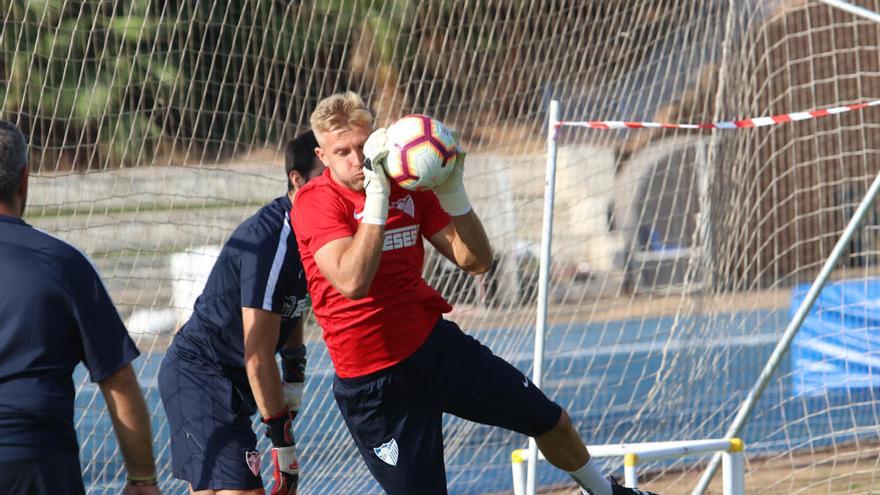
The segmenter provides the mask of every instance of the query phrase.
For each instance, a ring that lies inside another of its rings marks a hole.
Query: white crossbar
[[[647,462],[706,454],[718,452],[722,453],[723,471],[723,495],[744,495],[744,444],[738,437],[728,439],[714,439],[641,443],[594,445],[589,447],[591,456],[597,458],[624,457],[625,485],[634,488],[638,486],[637,467]],[[526,473],[527,464],[530,458],[529,449],[517,449],[511,454],[514,495],[525,495],[527,478]],[[538,453],[538,460],[545,460],[542,454]]]

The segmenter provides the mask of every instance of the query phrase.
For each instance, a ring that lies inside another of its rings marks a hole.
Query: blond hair
[[[338,130],[359,127],[370,129],[373,124],[373,117],[369,109],[361,97],[356,92],[348,91],[347,92],[334,94],[321,100],[310,117],[310,124],[319,142],[322,140],[322,134]]]

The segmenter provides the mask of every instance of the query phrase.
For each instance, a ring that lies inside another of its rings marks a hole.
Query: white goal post
[[[744,489],[744,478],[741,461],[742,440],[733,437],[739,435],[778,368],[819,295],[880,193],[880,173],[878,173],[859,203],[812,284],[795,312],[733,420],[726,433],[730,441],[722,440],[659,442],[613,446],[605,445],[589,448],[595,457],[625,456],[627,486],[635,487],[637,482],[635,468],[637,460],[658,460],[705,452],[715,453],[693,491],[693,495],[702,495],[721,462],[724,467],[724,495],[741,495]],[[773,125],[842,113],[877,105],[880,101],[829,109],[823,114],[815,112],[797,112],[787,116],[798,115],[797,119],[785,119],[774,117],[759,117],[736,122],[694,124],[690,123],[597,121],[588,122],[562,121],[560,113],[560,101],[551,100],[548,108],[547,129],[547,151],[544,190],[544,206],[533,367],[533,380],[540,388],[543,378],[545,328],[547,320],[548,284],[551,261],[559,132],[566,127],[583,127],[595,129],[647,129],[660,127],[686,129],[732,129]],[[531,461],[541,457],[534,439],[530,437],[528,449],[519,449],[512,453],[514,485],[516,495],[536,495],[537,463]],[[724,452],[739,452],[733,468],[728,465],[731,461]],[[738,481],[730,481],[731,468],[738,473]],[[714,448],[722,444],[725,448]]]
[[[636,489],[639,485],[638,467],[648,462],[659,461],[717,453],[721,455],[723,471],[722,495],[745,495],[744,444],[738,437],[729,439],[715,439],[624,444],[611,444],[590,446],[589,450],[592,458],[623,458],[624,468],[624,485]],[[526,495],[526,465],[532,458],[529,449],[517,449],[511,453],[513,487],[514,495]],[[547,460],[539,452],[538,460]]]

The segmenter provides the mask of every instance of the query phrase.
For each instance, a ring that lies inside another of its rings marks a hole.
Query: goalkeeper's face
[[[362,191],[364,187],[364,176],[363,172],[364,158],[363,147],[372,130],[368,127],[350,127],[316,134],[319,146],[315,152],[320,159],[330,170],[331,177],[336,183],[355,191]]]

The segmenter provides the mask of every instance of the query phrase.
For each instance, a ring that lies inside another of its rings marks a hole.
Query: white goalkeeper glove
[[[302,403],[304,383],[300,382],[282,382],[282,392],[285,405],[289,408],[290,412],[293,417],[297,415]]]
[[[280,352],[281,359],[282,389],[283,399],[285,403],[290,411],[292,417],[296,416],[301,406],[303,393],[306,366],[307,362],[306,355],[306,346],[294,348],[282,348]]]
[[[386,128],[379,128],[372,133],[364,144],[364,153],[365,159],[363,171],[364,175],[364,185],[366,197],[361,223],[384,225],[387,220],[389,204],[390,186],[384,165],[388,152],[387,145]]]
[[[444,182],[439,185],[434,187],[433,190],[437,197],[442,208],[451,216],[460,216],[469,212],[472,208],[463,185],[463,177],[466,152],[459,147],[455,165],[449,176]]]
[[[273,466],[273,474],[274,484],[270,495],[296,495],[299,478],[299,467],[291,424],[292,416],[289,411],[284,411],[280,414],[270,418],[263,418],[263,422],[266,426],[267,430],[266,434],[271,440],[273,447],[271,451]]]

